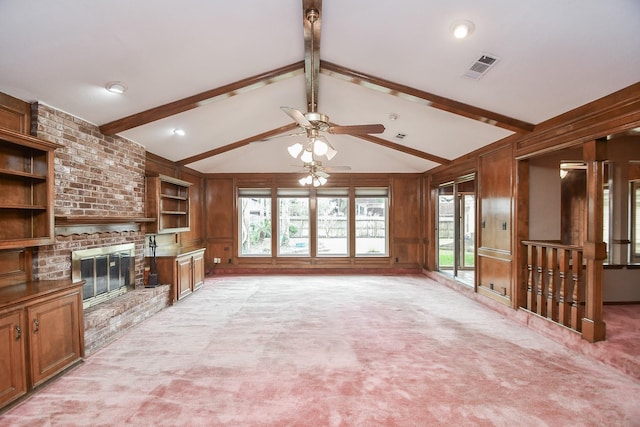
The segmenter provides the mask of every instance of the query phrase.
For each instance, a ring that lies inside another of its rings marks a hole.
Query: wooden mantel
[[[56,225],[83,224],[112,224],[135,223],[143,223],[154,222],[156,218],[138,217],[116,216],[55,216],[55,221]]]
[[[139,231],[140,224],[156,222],[156,218],[140,217],[118,216],[55,216],[55,235],[88,234],[110,232]]]

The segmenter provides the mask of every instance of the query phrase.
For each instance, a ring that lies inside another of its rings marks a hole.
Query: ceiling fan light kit
[[[302,161],[306,163],[310,162],[314,160],[313,155],[320,156],[325,156],[329,161],[337,154],[337,150],[321,136],[317,137],[309,137],[306,147],[301,143],[297,142],[288,147],[287,149],[290,155],[295,159],[297,159],[299,155]]]

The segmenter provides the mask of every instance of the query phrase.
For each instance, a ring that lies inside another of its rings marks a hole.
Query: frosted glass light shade
[[[303,162],[308,163],[312,161],[313,161],[313,154],[311,151],[307,150],[305,150],[302,154],[300,158]]]
[[[298,156],[302,151],[304,147],[301,143],[296,143],[288,147],[288,151],[290,155],[294,158],[297,158]]]
[[[337,151],[329,144],[327,144],[327,150],[326,154],[325,154],[328,160],[331,160],[337,153]]]
[[[313,145],[314,149],[314,153],[319,156],[326,155],[329,148],[328,144],[320,139],[315,139]]]

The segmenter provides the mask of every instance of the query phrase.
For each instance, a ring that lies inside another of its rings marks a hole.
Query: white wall
[[[530,185],[529,192],[529,239],[534,240],[560,240],[561,236],[561,189],[559,171],[560,160],[544,158],[544,159],[530,159],[529,178]]]
[[[605,268],[603,280],[603,294],[604,302],[640,302],[640,269],[616,268]]]

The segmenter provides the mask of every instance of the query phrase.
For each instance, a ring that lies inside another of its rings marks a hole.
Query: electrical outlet
[[[213,260],[214,263],[217,264],[221,263],[221,259],[216,257]]]

